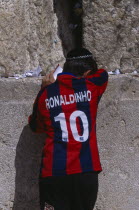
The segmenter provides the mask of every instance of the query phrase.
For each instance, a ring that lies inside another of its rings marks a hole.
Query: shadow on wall
[[[38,185],[41,161],[42,151],[46,136],[45,134],[35,134],[30,130],[29,125],[25,126],[21,134],[16,150],[15,166],[16,170],[15,187],[15,192],[14,205],[13,209],[16,210],[39,210],[39,183]]]

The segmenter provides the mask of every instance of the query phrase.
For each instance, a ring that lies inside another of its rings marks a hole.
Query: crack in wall
[[[58,20],[58,35],[62,42],[63,51],[64,55],[66,55],[68,51],[76,47],[82,47],[82,16],[83,12],[82,5],[82,0],[70,0],[66,1],[62,0],[53,0],[54,10],[55,14],[56,13]]]

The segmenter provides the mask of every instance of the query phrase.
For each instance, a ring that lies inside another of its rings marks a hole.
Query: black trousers
[[[40,202],[41,210],[44,210],[45,202],[50,205],[54,207],[54,210],[92,210],[95,204],[97,198],[98,188],[98,174],[96,173],[88,172],[90,173],[76,174],[63,176],[53,177],[48,177],[44,179],[40,179]]]

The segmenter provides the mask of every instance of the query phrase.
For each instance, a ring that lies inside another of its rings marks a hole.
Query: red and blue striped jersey
[[[100,99],[106,88],[108,79],[108,75],[106,71],[101,69],[94,74],[88,76],[84,78],[79,78],[71,74],[67,73],[62,73],[58,75],[57,80],[53,83],[40,90],[34,104],[33,111],[32,115],[29,118],[29,124],[32,130],[37,133],[45,132],[47,135],[43,151],[43,156],[41,174],[42,177],[63,175],[79,173],[92,171],[99,172],[102,170],[99,157],[96,134],[96,120],[98,103]]]

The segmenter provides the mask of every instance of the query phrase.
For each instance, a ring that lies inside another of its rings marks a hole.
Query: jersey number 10
[[[82,111],[74,111],[70,116],[69,118],[70,126],[72,133],[73,136],[75,140],[79,142],[83,142],[87,141],[87,140],[89,136],[89,127],[88,120],[86,114]],[[62,141],[68,142],[69,140],[68,134],[68,130],[66,120],[65,114],[64,113],[60,113],[58,116],[54,117],[55,122],[59,121],[60,122],[60,126],[62,131]],[[79,117],[81,119],[83,127],[83,134],[81,135],[80,136],[77,128],[76,121],[77,117]]]

